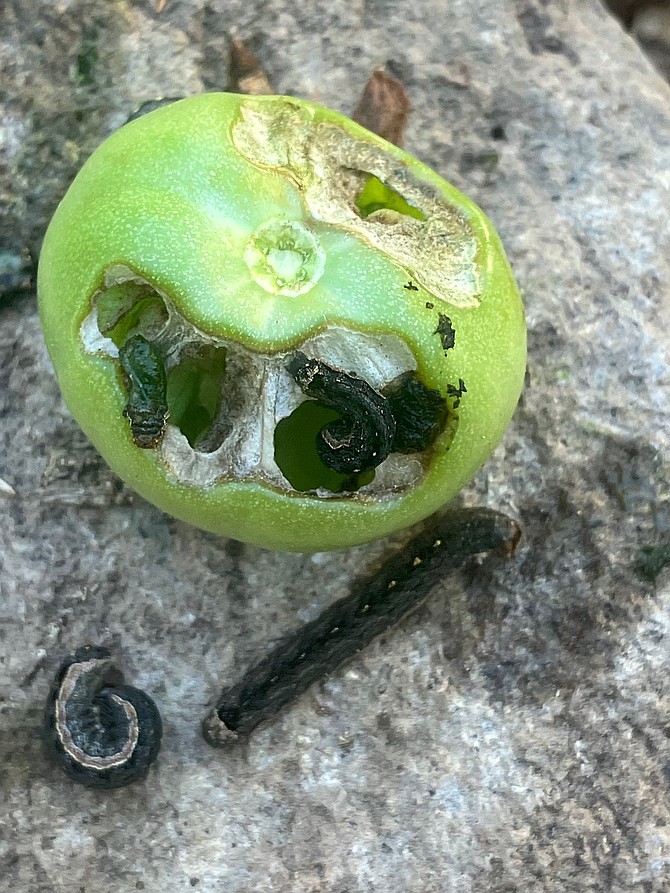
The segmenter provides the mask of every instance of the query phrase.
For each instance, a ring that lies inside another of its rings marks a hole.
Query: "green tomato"
[[[526,354],[525,324],[519,293],[499,240],[487,218],[472,202],[414,158],[333,111],[294,98],[204,94],[163,107],[120,128],[86,162],[58,208],[46,234],[39,267],[39,302],[45,336],[67,406],[111,467],[139,493],[166,512],[205,529],[270,548],[310,551],[350,546],[390,534],[431,514],[459,491],[499,443],[522,389]]]

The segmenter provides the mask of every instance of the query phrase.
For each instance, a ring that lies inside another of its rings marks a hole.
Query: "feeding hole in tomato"
[[[301,492],[320,491],[327,491],[331,493],[352,492],[369,483],[374,479],[375,474],[374,470],[355,475],[338,473],[325,465],[317,452],[317,439],[321,430],[342,417],[339,412],[316,400],[305,400],[289,416],[279,421],[274,431],[275,461],[282,473],[294,489]]]
[[[193,448],[201,452],[211,452],[218,448],[226,433],[223,427],[226,423],[220,416],[226,366],[226,349],[212,344],[198,346],[196,351],[183,355],[178,363],[169,371],[167,381],[167,401],[170,413],[170,422],[179,428]]]
[[[87,319],[81,336],[107,339],[107,352],[118,351],[129,401],[124,412],[129,418],[136,444],[145,448],[157,446],[165,429],[152,421],[164,415],[186,438],[192,449],[207,453],[216,450],[228,433],[229,424],[222,416],[221,410],[227,351],[225,347],[187,337],[181,345],[179,336],[186,336],[183,323],[151,284],[139,278],[125,278],[132,272],[124,267],[107,272],[107,287],[97,293],[94,302],[95,329]],[[157,365],[162,367],[161,400],[157,399]],[[114,280],[123,276],[123,282]]]
[[[136,446],[157,451],[161,463],[182,482],[205,487],[222,480],[255,480],[278,488],[327,498],[358,492],[372,497],[401,492],[417,484],[430,463],[432,445],[439,435],[452,433],[457,422],[451,402],[446,413],[442,396],[419,381],[414,355],[402,339],[386,334],[369,335],[332,326],[305,340],[299,350],[264,354],[202,332],[184,317],[171,298],[121,262],[106,270],[102,286],[92,297],[90,314],[81,323],[80,334],[85,350],[108,358],[118,366],[119,379],[126,401],[123,410]]]
[[[363,187],[356,200],[356,207],[362,219],[365,219],[377,212],[387,210],[420,220],[425,221],[427,216],[417,207],[411,204],[397,191],[372,174],[368,174]],[[382,214],[379,219],[384,220]]]
[[[148,283],[130,281],[113,285],[100,293],[97,298],[97,326],[100,334],[112,340],[117,347],[121,347],[132,335],[139,334],[152,341],[166,326],[169,314],[163,298]]]

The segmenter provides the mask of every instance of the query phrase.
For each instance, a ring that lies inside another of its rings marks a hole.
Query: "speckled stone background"
[[[670,570],[647,582],[637,568],[643,546],[662,547],[670,534],[669,434],[670,376],[670,90],[616,20],[594,0],[328,0],[166,0],[55,1],[5,0],[0,9],[0,270],[5,284],[36,253],[49,216],[84,158],[145,99],[225,87],[231,36],[248,41],[277,89],[351,112],[373,67],[389,62],[414,102],[405,146],[480,202],[501,233],[523,290],[529,324],[529,383],[505,442],[463,495],[466,502],[497,507],[521,519],[526,534],[514,561],[489,559],[436,590],[424,608],[255,735],[246,749],[216,753],[201,740],[198,723],[224,681],[231,681],[273,641],[346,592],[351,578],[405,538],[335,554],[285,555],[217,539],[168,518],[135,496],[108,471],[65,410],[41,338],[33,294],[4,291],[0,301],[0,477],[6,482],[0,503],[0,887],[14,893],[133,891],[507,893],[670,890]],[[63,654],[86,641],[112,645],[133,680],[156,697],[165,719],[164,748],[147,782],[111,794],[80,789],[44,760],[39,733],[42,708],[55,665]]]

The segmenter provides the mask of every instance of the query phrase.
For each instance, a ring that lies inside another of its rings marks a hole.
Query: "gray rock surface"
[[[641,550],[669,536],[670,90],[613,18],[593,0],[332,1],[323,4],[278,0],[167,0],[161,13],[147,0],[110,2],[7,0],[0,12],[0,249],[36,249],[50,214],[85,157],[145,99],[224,87],[231,34],[246,40],[263,63],[275,88],[350,112],[372,68],[391,60],[414,102],[405,146],[477,200],[497,225],[525,295],[530,341],[528,386],[504,443],[464,494],[464,501],[503,509],[523,522],[524,540],[513,562],[491,558],[437,590],[423,609],[255,735],[247,747],[227,754],[209,749],[199,735],[199,720],[218,692],[273,641],[346,592],[349,580],[405,537],[336,554],[283,555],[215,538],[170,519],[136,497],[108,471],[65,410],[41,338],[33,296],[12,296],[0,305],[0,475],[16,493],[0,491],[0,887],[18,893],[158,890],[445,893],[658,892],[670,890],[670,571],[647,583],[637,568]],[[135,683],[155,695],[166,723],[163,750],[147,781],[115,793],[77,788],[44,760],[39,733],[42,707],[58,657],[87,641],[111,644]]]

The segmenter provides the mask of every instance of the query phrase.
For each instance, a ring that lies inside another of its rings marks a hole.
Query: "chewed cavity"
[[[282,97],[268,104],[241,103],[238,117],[231,130],[231,138],[239,153],[251,163],[285,177],[297,185],[310,218],[354,234],[405,270],[441,304],[464,308],[476,308],[481,301],[482,285],[476,237],[469,219],[432,184],[416,176],[407,165],[372,141],[355,136],[339,124],[321,119],[296,101]]]
[[[451,401],[419,380],[415,357],[406,342],[396,335],[362,333],[336,325],[311,335],[291,349],[270,354],[255,352],[235,342],[206,335],[182,317],[168,296],[126,267],[118,265],[108,271],[101,289],[93,296],[91,310],[79,332],[86,351],[105,355],[119,366],[119,378],[127,400],[123,413],[129,422],[131,436],[138,449],[153,450],[166,469],[182,483],[204,488],[224,481],[253,481],[287,492],[300,492],[324,499],[353,493],[377,499],[403,493],[425,476],[434,442],[446,432],[452,437],[458,420]]]

